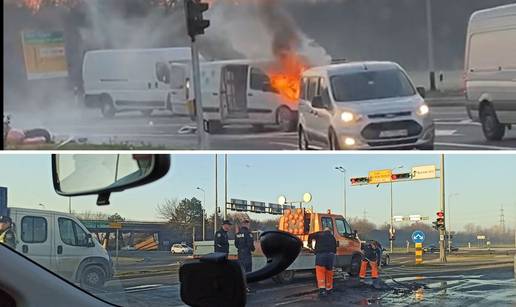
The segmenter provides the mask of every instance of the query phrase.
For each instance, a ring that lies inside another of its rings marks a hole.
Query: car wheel
[[[144,115],[146,117],[152,116],[151,115],[153,111],[152,109],[150,110],[141,110],[142,115]]]
[[[114,107],[113,102],[110,96],[106,95],[102,95],[101,98],[101,103],[100,108],[101,106],[101,112],[104,118],[112,118],[115,116],[116,112],[115,108]]]
[[[284,271],[273,277],[272,276],[273,281],[279,284],[283,284],[292,282],[294,278],[295,274],[295,271],[291,270],[286,270]]]
[[[339,150],[341,149],[339,144],[337,136],[334,130],[332,129],[331,128],[328,137],[329,150]]]
[[[86,288],[93,288],[97,289],[101,288],[104,284],[106,279],[106,275],[104,271],[101,267],[94,265],[86,267],[83,271],[80,279],[80,283],[81,287]]]
[[[359,275],[362,258],[360,255],[354,255],[352,258],[351,263],[348,274],[353,277],[355,277]]]
[[[301,125],[299,128],[298,137],[298,146],[299,150],[308,150],[309,148],[309,142],[303,129]]]
[[[501,124],[498,119],[495,110],[490,104],[486,104],[481,110],[480,116],[482,125],[483,132],[487,140],[494,141],[499,141],[504,137],[505,133],[505,125]]]
[[[288,132],[295,131],[296,125],[295,117],[292,111],[286,107],[283,106],[278,109],[277,114],[277,123],[279,126],[281,131]]]

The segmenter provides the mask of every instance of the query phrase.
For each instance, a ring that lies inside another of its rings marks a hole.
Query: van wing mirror
[[[416,89],[419,94],[422,98],[425,98],[426,96],[426,89],[423,87],[417,87]]]
[[[312,107],[321,109],[325,108],[322,98],[322,96],[314,96],[311,101]]]
[[[52,154],[52,173],[54,189],[59,195],[66,196],[98,195],[97,205],[109,205],[109,197],[112,192],[119,192],[131,188],[143,185],[157,180],[167,174],[170,167],[170,156],[161,154],[70,154]]]

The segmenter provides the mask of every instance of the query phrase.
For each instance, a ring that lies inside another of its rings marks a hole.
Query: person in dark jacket
[[[220,252],[224,253],[229,254],[229,247],[228,232],[231,228],[232,223],[228,220],[224,220],[220,229],[215,233],[214,248],[214,252]]]
[[[331,293],[333,290],[333,269],[335,261],[337,242],[329,227],[325,227],[323,231],[310,234],[308,238],[308,246],[311,247],[314,240],[315,240],[315,246],[314,250],[316,257],[316,268],[315,266],[317,283],[319,291],[319,295],[324,296]]]
[[[381,259],[378,259],[379,255],[379,247],[376,241],[372,240],[363,244],[362,248],[364,256],[362,260],[360,271],[359,275],[361,284],[364,284],[368,265],[371,267],[371,276],[373,280],[373,286],[377,287],[379,275],[378,270],[378,263]]]
[[[0,243],[6,244],[7,245],[14,249],[16,248],[16,237],[14,232],[11,218],[8,216],[0,216]]]
[[[252,254],[255,250],[254,241],[252,234],[250,230],[250,224],[249,220],[245,220],[241,223],[239,231],[235,236],[235,245],[238,251],[238,259],[243,268],[245,272],[252,272]]]

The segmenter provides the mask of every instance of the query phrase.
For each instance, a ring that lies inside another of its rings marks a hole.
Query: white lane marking
[[[482,149],[503,150],[515,150],[516,148],[516,147],[505,147],[489,145],[481,145],[457,143],[437,142],[435,142],[434,145],[449,147],[454,147],[473,148]]]
[[[469,125],[474,126],[481,126],[481,124],[477,122],[474,122],[470,120],[462,120],[464,121],[456,122],[435,122],[434,120],[434,124],[437,125],[450,125],[467,126]]]
[[[269,132],[271,133],[245,134],[223,134],[211,135],[212,138],[217,139],[230,139],[234,138],[243,139],[257,139],[264,138],[285,137],[297,138],[297,134],[294,132]]]
[[[183,135],[179,134],[172,134],[168,133],[162,134],[126,134],[116,133],[111,134],[74,134],[60,133],[54,134],[54,136],[59,137],[63,137],[65,138],[71,136],[69,135],[74,135],[75,138],[85,138],[106,137],[110,137],[114,139],[124,137],[132,138],[137,137],[177,137],[188,138],[194,136],[196,136],[196,134]]]
[[[463,136],[460,134],[456,134],[457,130],[436,130],[435,133],[436,136]]]

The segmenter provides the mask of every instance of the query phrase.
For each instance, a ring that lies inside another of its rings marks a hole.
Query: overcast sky
[[[369,170],[403,167],[400,172],[409,171],[413,166],[439,164],[439,155],[435,154],[327,154],[270,154],[229,154],[228,159],[228,198],[275,202],[280,195],[285,195],[290,200],[302,199],[303,193],[310,192],[313,196],[312,206],[318,211],[330,209],[335,212],[343,213],[344,182],[347,189],[347,208],[349,217],[366,217],[378,225],[388,221],[390,201],[389,185],[350,186],[348,177],[367,176]],[[452,154],[445,157],[446,188],[447,202],[450,194],[459,194],[451,197],[451,229],[457,229],[470,222],[487,226],[498,224],[500,219],[500,207],[504,206],[506,226],[516,225],[516,154]],[[214,211],[215,186],[214,177],[215,156],[211,154],[173,154],[171,171],[162,179],[152,184],[111,195],[111,206],[99,207],[95,205],[96,197],[87,196],[72,198],[73,211],[98,211],[110,214],[116,212],[130,220],[157,220],[156,205],[166,199],[178,199],[196,197],[203,201],[203,194],[197,187],[203,188],[206,192],[206,207],[209,214]],[[43,208],[40,203],[48,210],[68,211],[68,198],[57,195],[52,188],[50,157],[44,154],[0,154],[0,185],[9,188],[9,207]],[[433,220],[439,207],[439,179],[398,183],[393,185],[394,215],[420,214]],[[219,170],[218,183],[219,207],[224,203],[224,155],[218,155]],[[344,175],[336,170],[334,166],[342,166],[347,169],[348,180],[344,181]],[[254,215],[258,218],[272,218],[267,215]]]

